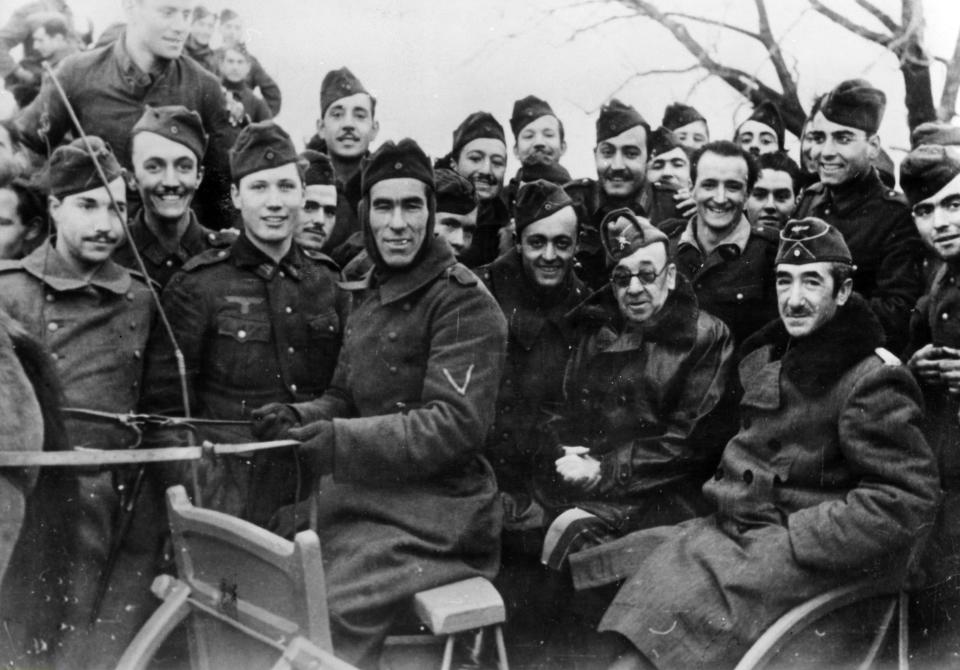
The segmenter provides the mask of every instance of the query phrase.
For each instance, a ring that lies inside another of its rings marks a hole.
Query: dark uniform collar
[[[122,295],[128,292],[132,283],[132,278],[128,271],[109,258],[88,281],[78,276],[48,240],[21,261],[22,268],[55,291],[68,291],[82,289],[88,286],[93,286],[115,294]]]
[[[129,226],[130,236],[128,243],[136,247],[145,258],[158,266],[171,256],[177,256],[182,262],[206,250],[208,241],[212,242],[217,234],[204,228],[199,222],[193,210],[189,210],[189,222],[179,241],[177,252],[170,252],[162,245],[157,237],[146,225],[143,208],[141,208]]]
[[[875,197],[886,189],[875,170],[870,169],[863,174],[845,183],[834,186],[825,186],[820,183],[825,199],[831,203],[837,215],[846,216],[852,212],[866,201]]]
[[[300,279],[302,268],[304,261],[297,243],[292,243],[289,252],[277,263],[250,242],[244,230],[231,247],[231,259],[236,267],[250,269],[263,279],[269,281],[279,272],[283,272],[296,280]]]
[[[731,235],[713,250],[724,260],[732,260],[742,255],[746,248],[752,233],[752,228],[744,213],[736,228]],[[697,250],[700,254],[704,255],[703,248],[696,233],[697,227],[698,215],[693,215],[682,233],[678,242],[678,248],[691,247]]]
[[[598,179],[594,182],[597,189],[599,210],[606,212],[621,207],[627,207],[636,214],[640,216],[647,216],[651,209],[653,201],[653,189],[651,184],[645,179],[642,185],[632,197],[625,200],[619,199],[610,199],[603,188],[601,181]]]
[[[381,303],[385,305],[403,299],[430,283],[440,274],[457,263],[452,250],[446,242],[435,236],[423,243],[429,245],[423,258],[414,266],[405,271],[389,274],[385,277],[380,277],[377,269],[366,277],[367,286],[379,288]]]

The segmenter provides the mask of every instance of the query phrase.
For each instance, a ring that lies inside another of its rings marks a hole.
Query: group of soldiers
[[[0,59],[10,87],[39,83],[33,99],[0,127],[0,362],[32,343],[55,374],[31,380],[41,402],[59,393],[62,416],[46,415],[44,450],[295,440],[299,446],[189,465],[3,472],[0,478],[27,496],[23,523],[0,589],[0,657],[12,667],[110,668],[157,604],[148,587],[170,565],[162,492],[172,484],[190,484],[197,501],[286,536],[311,526],[321,537],[335,654],[360,668],[377,667],[384,640],[416,592],[476,575],[495,580],[509,607],[511,642],[548,639],[560,621],[580,639],[595,639],[598,668],[731,667],[763,630],[790,608],[834,587],[868,579],[891,588],[911,582],[926,642],[946,653],[960,653],[950,627],[957,605],[960,353],[960,128],[937,122],[917,127],[896,190],[877,135],[887,97],[863,79],[844,80],[815,101],[802,133],[799,163],[784,152],[785,125],[775,105],[760,104],[728,140],[712,140],[706,119],[688,104],[671,104],[655,130],[634,107],[613,98],[596,119],[596,179],[573,179],[563,166],[565,127],[547,102],[531,95],[516,101],[510,121],[518,173],[507,181],[508,138],[491,113],[473,112],[454,130],[451,151],[435,161],[412,139],[379,143],[376,99],[346,67],[329,72],[321,83],[318,130],[303,152],[269,116],[280,107],[280,92],[243,45],[240,17],[228,9],[218,15],[224,48],[209,46],[218,16],[185,0],[128,0],[124,24],[83,50],[64,2],[35,0],[17,13],[0,35],[25,34],[25,61],[60,36],[75,49],[51,73]],[[169,417],[132,434],[124,416]]]

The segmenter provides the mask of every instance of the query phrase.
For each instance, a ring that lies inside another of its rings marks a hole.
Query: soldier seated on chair
[[[491,420],[505,352],[506,321],[497,304],[471,271],[455,260],[450,244],[434,235],[436,201],[434,177],[429,158],[414,141],[385,142],[363,167],[360,211],[366,249],[375,267],[360,281],[349,284],[354,307],[346,323],[345,339],[330,388],[317,400],[290,405],[270,404],[254,412],[255,432],[261,437],[281,436],[296,422],[305,425],[288,433],[301,442],[301,463],[317,478],[327,474],[320,487],[318,529],[324,556],[334,653],[360,668],[375,668],[388,630],[416,592],[473,576],[493,577],[498,567],[501,514],[493,471],[481,452]]]
[[[739,374],[742,387],[741,428],[726,446],[719,469],[702,488],[715,513],[679,524],[645,530],[569,557],[576,588],[586,589],[625,580],[598,626],[627,648],[612,668],[730,668],[771,623],[794,606],[838,586],[865,579],[895,590],[904,581],[915,545],[934,521],[939,492],[936,460],[923,435],[920,390],[907,368],[880,346],[882,329],[864,300],[852,292],[850,251],[838,231],[818,218],[789,221],[782,232],[775,273],[780,316],[743,343]]]
[[[541,560],[560,571],[571,553],[618,538],[634,530],[686,520],[708,512],[700,489],[703,481],[716,467],[725,438],[717,420],[722,411],[733,364],[733,342],[728,328],[722,321],[699,309],[692,287],[681,275],[669,253],[669,240],[665,234],[626,208],[610,212],[600,225],[603,245],[613,267],[610,278],[615,304],[604,303],[599,321],[581,337],[573,352],[564,377],[565,420],[559,421],[548,472],[538,475],[537,494],[553,521],[547,532]]]

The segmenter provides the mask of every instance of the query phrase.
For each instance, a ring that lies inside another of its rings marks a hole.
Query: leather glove
[[[290,406],[282,403],[269,403],[252,411],[251,431],[256,439],[265,441],[285,438],[288,430],[300,423],[299,416]]]
[[[287,437],[301,442],[299,449],[299,456],[303,465],[316,477],[333,472],[334,444],[334,435],[333,422],[328,420],[320,420],[299,428],[293,428],[288,431]]]

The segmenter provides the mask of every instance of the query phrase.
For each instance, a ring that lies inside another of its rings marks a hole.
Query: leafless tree
[[[666,0],[608,0],[627,8],[633,15],[649,18],[664,27],[696,60],[698,67],[721,79],[755,105],[768,99],[779,106],[788,129],[797,136],[801,132],[806,112],[798,96],[796,76],[780,47],[779,40],[772,30],[766,0],[753,0],[756,16],[756,28],[752,29],[699,15],[670,11]],[[908,111],[908,123],[911,129],[923,122],[935,119],[950,120],[954,117],[960,82],[960,32],[951,59],[931,59],[923,43],[924,21],[922,0],[902,0],[899,21],[868,0],[853,0],[860,10],[881,26],[883,30],[874,30],[863,26],[867,17],[843,14],[820,0],[808,0],[811,9],[857,36],[875,44],[888,51],[898,59],[906,89],[905,104]],[[687,27],[692,24],[709,24],[760,43],[766,51],[777,78],[776,83],[765,82],[759,76],[721,62],[712,53],[708,46],[693,36]],[[934,104],[931,80],[931,68],[935,63],[946,68],[945,84],[938,106]]]

